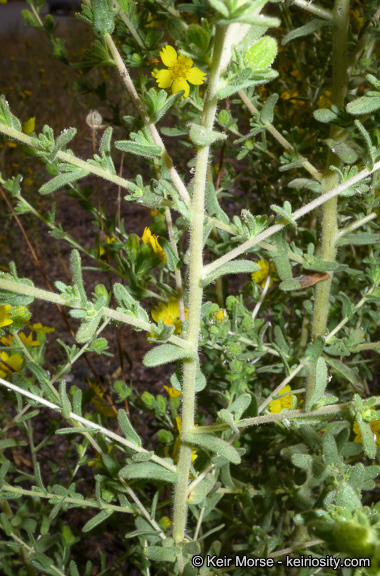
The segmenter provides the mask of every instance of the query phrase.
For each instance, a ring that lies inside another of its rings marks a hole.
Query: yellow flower
[[[0,360],[5,363],[0,363],[0,377],[3,378],[10,374],[14,371],[19,372],[21,365],[23,361],[22,357],[18,354],[9,355],[5,352],[0,352]]]
[[[160,245],[158,241],[158,237],[154,234],[152,234],[150,228],[146,227],[142,236],[142,239],[143,243],[150,245],[153,250],[157,255],[162,262],[166,263],[167,259],[164,251]]]
[[[9,315],[9,311],[12,307],[9,305],[0,305],[0,328],[7,326],[13,323],[13,320],[11,320]]]
[[[115,238],[111,238],[106,235],[105,234],[106,241],[106,245],[114,243],[116,240]],[[101,244],[99,247],[99,255],[101,256],[107,252]]]
[[[34,347],[41,345],[39,341],[33,341],[33,336],[31,332],[28,337],[22,332],[21,333],[20,331],[19,336],[23,344],[27,346]]]
[[[169,387],[165,385],[164,384],[164,388],[167,392],[170,398],[176,398],[180,396],[181,395],[181,391],[176,390],[174,387]]]
[[[200,85],[204,83],[206,74],[196,67],[193,67],[193,60],[186,56],[178,55],[175,49],[167,44],[160,53],[161,60],[168,69],[152,73],[159,87],[167,89],[171,87],[173,94],[183,90],[185,92],[184,96],[188,98],[190,91],[189,82],[194,85]]]
[[[330,90],[325,90],[320,96],[317,102],[318,109],[319,108],[328,108],[330,107],[332,103],[331,98],[332,94]]]
[[[222,322],[227,319],[229,318],[225,309],[218,309],[214,316],[214,320]]]
[[[29,326],[30,329],[38,334],[38,333],[42,333],[46,334],[47,333],[51,333],[55,331],[55,328],[44,326],[40,323],[36,323],[34,324]]]
[[[264,259],[260,259],[257,264],[260,266],[260,270],[251,274],[253,275],[251,275],[253,281],[257,283],[262,283],[262,288],[264,288],[266,280],[270,272],[270,266],[269,262]],[[271,276],[269,287],[271,287],[275,279]]]
[[[167,517],[166,516],[162,518],[161,518],[159,522],[160,526],[164,529],[165,529],[169,528],[172,524],[171,520]]]
[[[13,338],[12,334],[11,336],[10,334],[8,338],[4,336],[0,338],[0,342],[5,346],[11,346],[12,344]]]
[[[375,438],[375,441],[376,445],[380,445],[380,419],[369,422],[371,430]],[[356,421],[355,421],[353,425],[353,430],[356,435],[354,442],[361,443],[362,443],[362,436],[358,425]]]
[[[171,297],[167,305],[161,302],[153,309],[151,313],[153,319],[157,324],[161,318],[163,324],[171,325],[175,326],[174,334],[179,334],[181,331],[181,322],[179,316],[179,304],[177,298]],[[185,318],[187,318],[188,313],[188,309],[185,307]]]
[[[28,135],[34,132],[35,128],[35,117],[32,117],[23,123],[22,130],[24,133]]]
[[[293,399],[294,395],[290,395],[274,400],[269,403],[269,409],[272,414],[280,413],[284,409],[292,409]],[[286,385],[278,394],[284,394],[291,391],[290,385]]]
[[[101,389],[101,388],[100,384],[97,384],[90,381],[90,379],[87,379],[89,386],[92,389],[96,396],[97,396],[101,399],[103,399],[104,393]]]

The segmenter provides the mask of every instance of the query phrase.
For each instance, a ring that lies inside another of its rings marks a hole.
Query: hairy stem
[[[347,50],[349,15],[349,0],[335,0],[334,11],[334,21],[336,28],[333,37],[333,54],[332,103],[342,109],[344,105],[344,100],[347,93],[348,78],[347,69]],[[336,196],[325,203],[323,207],[321,255],[323,261],[335,262],[337,252],[336,243],[338,236],[338,224],[337,220],[338,210],[338,200]],[[319,336],[324,336],[326,332],[329,309],[329,298],[333,274],[331,273],[329,279],[316,285],[313,315],[312,337],[313,341]],[[328,168],[333,165],[341,168],[341,160],[330,150],[327,160],[327,170],[322,182],[322,192],[326,193],[337,185],[339,177],[337,173]],[[311,398],[315,387],[316,369],[316,362],[311,366],[306,387],[306,406]],[[339,127],[331,126],[331,139],[336,140],[344,139],[344,131]]]
[[[203,235],[205,192],[209,154],[209,146],[201,146],[198,150],[193,195],[190,208],[191,212],[190,257],[189,290],[189,315],[187,341],[191,344],[195,351],[198,347],[203,290],[200,283],[203,273]],[[174,526],[173,536],[176,543],[183,542],[187,516],[187,488],[191,464],[192,448],[183,441],[180,450],[178,465],[178,480],[175,487],[173,522]],[[201,125],[209,129],[213,127],[217,104],[217,92],[226,28],[217,26],[215,35],[213,59],[204,109],[201,120]],[[182,396],[182,439],[186,440],[186,435],[194,426],[195,398],[195,382],[198,360],[185,360],[184,365],[184,376]]]

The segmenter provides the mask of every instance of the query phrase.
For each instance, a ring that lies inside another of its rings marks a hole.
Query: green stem
[[[191,217],[189,289],[189,314],[187,340],[195,351],[198,347],[203,290],[201,286],[201,281],[203,273],[203,234],[205,199],[205,192],[209,154],[209,146],[203,146],[198,149],[193,195],[190,208]],[[181,445],[178,464],[178,480],[175,487],[173,521],[174,526],[173,536],[176,543],[183,542],[187,516],[187,489],[191,464],[192,448],[185,443],[186,435],[194,426],[195,398],[195,379],[198,361],[193,359],[184,361],[184,376],[182,392],[182,437],[184,441]],[[201,120],[201,125],[208,129],[213,128],[217,104],[217,92],[226,28],[217,26],[215,35],[213,59],[204,109]]]
[[[74,308],[81,308],[80,304],[74,304],[68,300],[57,294],[30,286],[20,284],[5,279],[0,276],[0,288],[14,293],[31,296],[50,302],[64,306],[68,306]],[[151,324],[127,314],[119,312],[110,308],[104,307],[102,311],[103,316],[116,321],[130,325],[148,332],[151,332]],[[191,344],[177,336],[172,336],[167,340],[185,349],[192,350]]]
[[[350,0],[335,0],[334,11],[334,23],[336,27],[333,36],[333,51],[332,56],[333,66],[332,89],[332,103],[342,109],[347,91],[348,80],[347,67],[347,50]],[[323,207],[321,255],[322,260],[335,262],[337,252],[336,243],[338,236],[338,224],[337,220],[338,210],[337,195],[327,201]],[[329,299],[333,273],[329,279],[316,285],[313,315],[312,337],[313,341],[319,336],[325,337],[329,310]],[[341,167],[341,160],[330,150],[327,159],[327,170],[322,182],[322,196],[337,185],[339,178],[337,173],[328,168],[332,165]],[[315,387],[316,369],[316,362],[310,366],[310,372],[307,379],[306,392],[306,406],[311,398]],[[345,131],[340,127],[332,126],[330,134],[333,140],[343,139]]]
[[[59,151],[57,154],[57,158],[66,163],[76,166],[113,183],[126,189],[129,189],[129,182],[123,178],[116,175],[113,175],[106,171],[74,156],[65,152]],[[15,129],[0,123],[0,133],[7,135],[7,136],[33,148],[39,148],[33,142],[32,138]]]
[[[97,430],[105,436],[112,439],[121,444],[135,451],[135,452],[149,454],[149,451],[125,439],[119,435],[83,417],[77,415],[72,412],[69,413],[69,418],[74,421],[84,425],[84,429],[88,428]],[[1,378],[0,379],[0,384],[8,389],[13,390],[24,396],[33,400],[36,402],[56,411],[61,412],[61,408],[55,404],[31,393]],[[153,454],[150,459],[171,471],[176,473],[176,467],[165,460]],[[78,428],[78,433],[80,433],[80,428]]]
[[[323,19],[331,21],[333,19],[333,15],[331,11],[322,8],[309,1],[305,0],[295,0],[291,3],[293,4],[318,16]]]
[[[292,216],[294,220],[298,220],[303,216],[321,206],[348,188],[356,184],[371,174],[380,169],[380,160],[374,166],[372,170],[365,169],[353,177],[337,186],[294,212]],[[249,249],[283,229],[286,225],[275,224],[260,234],[250,239],[231,251],[210,264],[204,267],[204,276],[206,276],[224,264],[234,259],[243,254]]]
[[[190,197],[186,187],[175,168],[156,127],[150,120],[143,103],[138,94],[127,69],[115,44],[111,36],[107,33],[104,38],[116,64],[123,81],[141,117],[150,133],[154,143],[162,149],[161,156],[173,182],[177,189],[181,197],[187,205],[190,203]]]

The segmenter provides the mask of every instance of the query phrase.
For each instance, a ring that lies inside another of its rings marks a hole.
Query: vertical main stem
[[[347,49],[350,0],[335,0],[333,19],[336,27],[333,32],[332,85],[332,103],[337,105],[341,110],[344,106],[344,100],[347,93],[348,78],[347,67]],[[321,254],[322,260],[333,262],[336,258],[336,242],[338,234],[338,197],[336,196],[323,205],[322,228],[322,239]],[[332,278],[316,284],[313,316],[312,339],[315,340],[319,335],[324,336],[326,331],[329,311],[329,300]],[[341,160],[330,150],[327,159],[327,167],[325,175],[322,181],[322,192],[325,193],[334,188],[338,183],[338,175],[328,167],[333,165],[341,168]],[[306,407],[311,398],[315,387],[315,362],[310,367],[306,390]],[[345,138],[345,130],[332,125],[330,133],[332,139],[338,141]]]
[[[187,339],[196,351],[198,347],[203,291],[201,284],[203,273],[203,234],[206,181],[210,146],[200,146],[198,150],[193,193],[190,207],[191,217],[190,240],[189,291],[189,313]],[[173,519],[173,536],[176,543],[182,542],[184,538],[187,515],[187,489],[191,463],[192,447],[182,441],[179,455],[178,466],[178,479],[175,487]],[[210,130],[213,126],[217,104],[217,92],[220,74],[221,62],[225,38],[226,28],[217,26],[215,36],[213,58],[204,108],[201,120],[201,125]],[[198,360],[189,359],[184,361],[184,376],[182,390],[182,438],[186,438],[186,434],[190,432],[194,426],[195,398],[195,382]]]

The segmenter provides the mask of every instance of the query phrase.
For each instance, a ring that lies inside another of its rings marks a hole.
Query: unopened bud
[[[102,118],[101,114],[96,110],[91,110],[87,116],[86,119],[87,124],[93,129],[97,129],[101,128],[103,119]]]

